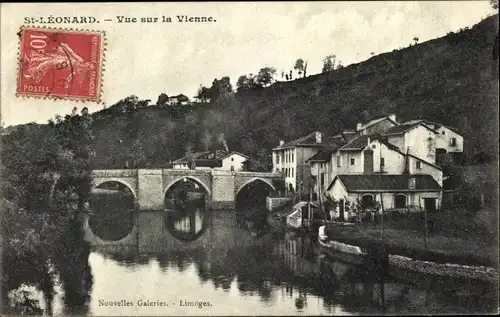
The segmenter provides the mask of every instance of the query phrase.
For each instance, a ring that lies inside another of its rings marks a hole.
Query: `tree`
[[[260,85],[264,87],[268,86],[273,83],[275,79],[274,78],[276,74],[277,70],[273,67],[264,67],[263,69],[262,67],[256,77],[256,82]]]
[[[256,78],[253,74],[250,74],[246,75],[241,75],[238,79],[236,86],[237,86],[237,90],[238,92],[251,90],[257,86],[256,82]]]
[[[161,93],[158,97],[156,104],[159,107],[164,107],[168,104],[169,96],[165,93]]]
[[[415,45],[418,43],[419,39],[418,37],[414,37],[413,39],[415,43]]]
[[[224,76],[220,80],[215,78],[210,89],[209,90],[209,94],[211,102],[215,101],[219,98],[223,96],[233,95],[233,89],[228,76]]]
[[[332,54],[327,56],[323,59],[323,66],[322,71],[323,73],[326,72],[332,71],[336,68],[335,67],[336,56]]]
[[[210,89],[206,87],[202,86],[199,87],[197,94],[194,98],[198,100],[199,102],[206,103],[210,101]]]
[[[297,73],[300,75],[304,74],[304,78],[306,74],[307,62],[306,64],[302,58],[300,58],[296,60],[294,67],[295,70],[299,72]]]
[[[499,1],[497,0],[490,0],[490,5],[491,5],[493,9],[497,10],[499,7]]]

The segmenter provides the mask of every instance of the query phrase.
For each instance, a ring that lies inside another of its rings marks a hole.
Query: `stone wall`
[[[292,200],[292,197],[268,197],[270,196],[266,197],[266,207],[268,211],[272,211],[281,206]]]
[[[138,171],[138,182],[139,186],[138,191],[138,203],[140,210],[164,210],[165,206],[164,205],[163,180],[163,173],[161,169],[158,170],[142,169]]]

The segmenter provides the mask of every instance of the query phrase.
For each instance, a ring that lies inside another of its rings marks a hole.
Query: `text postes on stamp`
[[[20,34],[20,47],[19,70],[17,88],[17,94],[21,96],[50,97],[100,102],[101,78],[104,44],[104,34],[100,32],[37,28],[22,28]]]

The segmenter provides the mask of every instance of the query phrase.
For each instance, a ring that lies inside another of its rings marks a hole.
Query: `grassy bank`
[[[368,223],[360,225],[353,229],[342,229],[327,227],[326,233],[330,239],[364,248],[375,245],[383,245],[390,254],[402,255],[420,260],[442,263],[454,263],[458,264],[497,267],[498,263],[498,244],[497,235],[488,230],[485,223],[476,215],[468,215],[462,212],[450,212],[431,213],[428,217],[428,226],[427,243],[425,238],[424,221],[420,215],[405,216],[394,219],[385,219],[382,233],[382,225],[378,223]]]

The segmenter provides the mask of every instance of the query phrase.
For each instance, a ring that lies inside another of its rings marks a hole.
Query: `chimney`
[[[284,145],[284,141],[282,140],[280,140],[279,145],[279,146],[283,146]]]
[[[356,130],[356,131],[360,131],[362,127],[362,123],[357,123]]]
[[[315,132],[316,142],[317,143],[319,144],[322,143],[321,137],[321,133],[317,131]]]
[[[392,114],[388,116],[389,118],[395,122],[397,122],[396,119],[396,114]]]
[[[371,144],[369,143],[371,142],[370,137],[367,137],[367,145]]]
[[[408,180],[408,189],[415,189],[416,187],[416,181],[414,176],[410,176]]]

